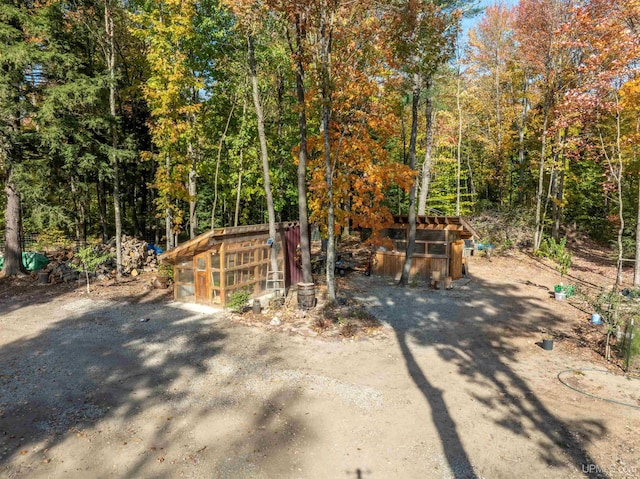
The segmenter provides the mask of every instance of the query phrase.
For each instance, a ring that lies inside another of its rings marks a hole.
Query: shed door
[[[464,244],[463,240],[458,241],[452,242],[451,241],[449,250],[450,252],[450,256],[449,273],[453,281],[462,277],[462,263]]]
[[[209,304],[208,285],[208,279],[206,253],[195,257],[195,297],[197,303],[205,304]]]

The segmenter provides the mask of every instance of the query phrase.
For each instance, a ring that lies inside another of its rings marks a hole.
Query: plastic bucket
[[[314,283],[297,283],[297,295],[298,305],[299,309],[306,310],[314,308],[316,304],[315,287]]]

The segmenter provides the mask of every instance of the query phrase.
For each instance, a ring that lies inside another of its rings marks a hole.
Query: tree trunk
[[[560,168],[557,174],[556,184],[554,218],[552,233],[552,235],[557,242],[560,237],[560,229],[562,221],[563,212],[565,171],[567,167],[567,161],[564,150],[567,131],[566,129],[563,136],[559,140],[560,144],[559,148],[559,152],[561,164]]]
[[[523,102],[522,114],[519,122],[518,123],[518,172],[519,176],[518,193],[518,204],[523,204],[524,200],[524,191],[525,173],[526,169],[525,164],[525,144],[524,146],[526,119],[528,110],[528,101],[525,95]],[[526,95],[526,89],[527,83],[525,80],[524,85],[524,92]]]
[[[234,226],[238,226],[239,220],[239,215],[241,200],[242,175],[243,173],[244,147],[244,143],[240,143],[239,159],[238,180],[237,185],[236,202],[235,206],[234,219]],[[244,95],[243,109],[241,125],[241,132],[244,132],[246,119],[247,103],[246,95]]]
[[[469,183],[468,185],[470,194],[475,196],[476,194],[476,189],[475,184],[473,178],[473,174],[470,161],[470,155],[467,151],[466,160],[468,171],[469,179]]]
[[[546,150],[546,141],[549,111],[548,101],[545,100],[544,111],[544,116],[542,132],[541,149],[541,155],[539,168],[538,189],[537,187],[535,227],[533,243],[533,252],[535,253],[540,247],[542,240],[543,227],[542,208],[542,199],[544,187],[544,173]]]
[[[621,135],[620,116],[619,109],[616,115],[617,135],[616,141],[617,157],[617,168],[616,175],[618,203],[618,213],[620,225],[619,225],[617,237],[618,249],[618,265],[616,279],[616,286],[621,286],[623,279],[623,237],[625,225],[624,214],[623,189],[623,162],[621,146]]]
[[[118,141],[116,101],[116,80],[115,76],[116,72],[116,51],[114,25],[110,1],[106,1],[104,13],[105,17],[105,31],[107,39],[106,59],[109,75],[109,102],[111,119],[112,123],[111,128],[112,143],[111,148],[111,160],[113,168],[113,193],[114,209],[116,252],[116,269],[118,277],[122,275],[122,247],[121,243],[122,235],[121,209],[120,198],[120,186],[119,161],[117,153]]]
[[[174,248],[176,245],[174,238],[173,223],[173,218],[171,209],[168,205],[165,210],[165,224],[166,250],[168,251]],[[165,167],[168,175],[170,174],[170,170],[171,166],[170,157],[166,154],[165,163]]]
[[[12,170],[9,168],[5,185],[6,206],[5,207],[5,241],[4,264],[0,277],[12,277],[26,272],[22,263],[22,246],[20,240],[20,225],[21,221],[20,214],[20,196],[14,181]]]
[[[635,241],[636,239],[635,258],[635,264],[634,271],[633,286],[637,288],[640,287],[640,168],[637,173],[638,185],[637,215],[636,232]],[[633,163],[637,165],[638,154],[638,148],[634,146],[633,153]],[[636,134],[640,134],[640,115],[636,120]]]
[[[552,198],[552,215],[551,236],[555,241],[559,241],[559,230],[555,230],[556,222],[555,220],[558,213],[558,207],[557,200],[559,180],[560,170],[555,168],[557,159],[555,157],[553,160],[553,168],[550,180],[549,194],[547,198],[547,202]],[[545,217],[543,214],[543,218]]]
[[[456,186],[456,216],[460,216],[461,190],[460,192],[461,172],[461,163],[462,141],[462,129],[463,125],[462,118],[462,111],[460,98],[461,92],[461,76],[460,65],[458,61],[457,76],[456,105],[458,116],[458,127],[457,150],[457,163]]]
[[[219,173],[221,161],[222,150],[235,107],[236,100],[235,97],[222,134],[219,141],[214,180],[214,197],[211,215],[211,229],[215,229],[215,220],[217,207],[218,197],[218,185]],[[245,100],[245,110],[246,108],[246,98]],[[244,112],[243,114],[243,122],[244,120]]]
[[[634,279],[633,283],[634,287],[640,287],[640,175],[638,175],[638,193],[637,214],[636,237],[635,262],[634,275]]]
[[[80,229],[79,214],[78,210],[79,202],[77,196],[77,190],[73,176],[72,174],[69,179],[69,185],[71,190],[72,198],[74,209],[74,224],[75,238],[78,239],[80,238]]]
[[[300,138],[300,145],[298,161],[297,183],[298,189],[298,207],[299,213],[301,257],[303,282],[308,283],[313,283],[311,260],[308,213],[306,176],[307,170],[308,151],[307,140],[307,126],[305,97],[304,74],[305,76],[302,41],[304,37],[304,33],[300,17],[296,15],[296,92],[299,111],[298,118]]]
[[[257,69],[253,36],[250,33],[247,37],[248,43],[248,56],[253,98],[256,113],[258,134],[260,146],[260,154],[262,163],[263,177],[267,207],[269,235],[273,242],[270,252],[271,268],[272,272],[278,271],[277,255],[278,249],[275,214],[270,178],[269,161],[265,131],[264,126],[264,116],[258,88]]]
[[[498,199],[501,206],[503,203],[504,182],[503,175],[504,170],[502,161],[503,159],[503,153],[502,138],[503,140],[501,101],[500,74],[501,58],[499,48],[496,51],[496,65],[494,81],[496,99],[495,97],[496,106],[495,104],[496,134],[496,157],[497,163],[496,167],[498,176]]]
[[[197,175],[196,171],[197,161],[197,157],[192,142],[189,142],[188,149],[188,154],[191,160],[188,176],[189,207],[189,225],[190,239],[196,238],[197,233],[197,215],[196,211],[197,203]]]
[[[109,239],[108,237],[107,224],[107,214],[106,195],[104,181],[102,178],[99,178],[96,188],[97,188],[97,197],[99,213],[101,229],[102,241],[103,245],[107,243]]]
[[[241,200],[242,177],[243,171],[243,154],[244,150],[243,146],[240,147],[239,158],[240,162],[238,172],[238,176],[237,187],[235,208],[234,219],[234,226],[238,226],[239,219],[239,215]]]
[[[335,210],[333,190],[333,169],[330,138],[330,124],[332,109],[332,82],[331,59],[333,17],[323,8],[322,13],[320,47],[320,66],[322,107],[321,114],[321,128],[323,135],[325,170],[325,178],[327,189],[327,217],[328,243],[326,257],[326,275],[328,299],[331,303],[336,300],[335,279],[335,263],[336,259],[335,242]]]
[[[409,232],[405,259],[401,275],[398,286],[406,286],[409,282],[413,255],[415,248],[416,226],[416,195],[417,177],[413,182],[410,190],[409,199],[409,210],[408,214]],[[415,170],[416,158],[417,128],[419,99],[421,91],[421,80],[419,74],[414,74],[413,80],[412,103],[412,120],[409,150],[409,165],[412,170]]]
[[[434,139],[434,126],[436,113],[433,107],[433,100],[430,91],[425,100],[426,139],[425,156],[422,168],[422,175],[418,207],[418,215],[425,215],[426,211],[426,203],[430,187],[431,179],[432,154]],[[425,85],[426,89],[431,89],[433,85],[432,78],[427,78]]]

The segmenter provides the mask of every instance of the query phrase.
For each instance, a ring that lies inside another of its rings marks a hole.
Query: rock
[[[139,274],[137,270],[138,269],[132,269],[130,273],[131,276],[133,277],[137,277]]]
[[[152,280],[151,284],[154,289],[165,289],[169,287],[170,283],[167,277],[157,277]]]
[[[279,326],[281,324],[281,320],[276,316],[270,321],[270,325],[275,326]]]

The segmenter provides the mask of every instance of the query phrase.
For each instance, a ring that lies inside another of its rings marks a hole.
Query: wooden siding
[[[464,240],[461,240],[450,243],[450,264],[449,271],[450,275],[453,280],[460,279],[462,276],[463,250],[464,246]]]
[[[417,279],[426,281],[430,280],[432,271],[438,271],[443,278],[448,276],[449,259],[445,256],[441,257],[434,257],[414,256],[412,260],[412,266],[410,272],[410,279]],[[392,277],[396,280],[400,278],[405,258],[405,254],[400,252],[378,251],[375,256],[372,269],[373,275]]]
[[[247,290],[255,297],[260,296],[266,289],[266,277],[270,262],[270,249],[276,247],[279,269],[285,272],[285,266],[288,262],[285,235],[285,231],[279,230],[274,246],[267,245],[268,231],[249,228],[245,228],[244,235],[235,234],[209,246],[207,250],[203,251],[189,259],[184,259],[178,263],[174,263],[174,275],[175,281],[174,296],[175,300],[213,305],[225,306],[236,291]],[[174,256],[173,261],[180,257]]]

